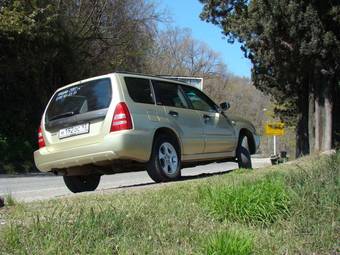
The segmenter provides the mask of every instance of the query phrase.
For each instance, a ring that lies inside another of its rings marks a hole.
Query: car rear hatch
[[[45,113],[45,120],[44,131],[46,146],[47,150],[52,151],[62,150],[100,142],[103,137],[109,132],[109,126],[105,128],[105,120],[112,97],[112,88],[110,78],[102,78],[77,84],[58,91],[53,97]]]

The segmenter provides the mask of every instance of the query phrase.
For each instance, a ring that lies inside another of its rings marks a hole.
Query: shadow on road
[[[197,175],[183,176],[178,180],[174,182],[178,182],[191,180],[207,178],[209,177],[223,175],[233,172],[235,170],[225,170],[227,171],[223,171],[211,173],[202,173]],[[152,182],[148,182],[148,183],[135,184],[129,185],[125,185],[117,187],[106,189],[105,190],[115,189],[119,189],[130,188],[147,186],[158,185],[159,183]]]
[[[230,173],[235,170],[231,169],[233,170],[228,170],[224,171],[209,173],[202,173],[197,175],[189,176],[183,176],[177,181],[182,181],[198,179],[207,178],[207,177],[223,175],[229,173]]]

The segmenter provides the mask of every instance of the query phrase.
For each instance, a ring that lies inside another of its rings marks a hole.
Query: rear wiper
[[[65,117],[69,117],[74,115],[76,113],[72,111],[73,112],[67,112],[62,114],[56,115],[49,119],[49,121],[51,121]]]

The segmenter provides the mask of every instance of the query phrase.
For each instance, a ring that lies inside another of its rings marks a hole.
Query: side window
[[[174,107],[183,108],[188,108],[188,105],[183,94],[182,93],[178,85],[176,84],[160,81],[152,81],[154,89],[156,96],[156,101],[158,105],[170,106]]]
[[[203,93],[197,89],[193,87],[189,86],[182,86],[183,91],[190,101],[193,107],[193,109],[201,111],[212,112],[216,112],[216,106],[214,102],[210,99]]]
[[[154,104],[151,87],[150,88],[150,83],[148,79],[137,78],[131,77],[126,77],[124,78],[127,88],[128,92],[133,101],[140,103],[150,104]]]

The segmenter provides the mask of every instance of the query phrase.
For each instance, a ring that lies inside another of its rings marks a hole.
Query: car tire
[[[239,168],[250,169],[252,169],[252,164],[251,157],[249,149],[248,141],[248,137],[245,135],[241,135],[239,139],[236,155]]]
[[[67,187],[71,192],[76,193],[89,191],[93,191],[98,187],[101,177],[100,175],[87,175],[85,176],[63,176],[64,182]]]
[[[164,182],[178,180],[181,176],[181,160],[179,150],[179,146],[176,140],[172,137],[167,136],[163,135],[160,135],[155,138],[151,156],[147,167],[147,171],[151,179],[158,183],[159,182]]]

